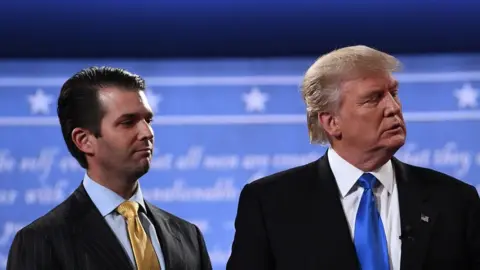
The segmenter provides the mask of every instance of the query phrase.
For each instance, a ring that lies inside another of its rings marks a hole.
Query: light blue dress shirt
[[[129,257],[135,270],[137,269],[133,253],[127,231],[126,220],[119,214],[115,210],[119,205],[125,201],[121,196],[94,181],[86,174],[83,180],[83,185],[86,191],[118,239]],[[139,213],[140,220],[147,234],[150,238],[160,263],[161,269],[166,269],[164,259],[159,241],[153,224],[146,216],[147,211],[139,183],[136,193],[128,200],[137,202],[143,211]]]

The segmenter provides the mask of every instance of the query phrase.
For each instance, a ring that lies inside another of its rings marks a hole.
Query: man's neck
[[[92,168],[92,169],[87,170],[87,174],[92,180],[105,187],[111,190],[126,200],[130,199],[136,191],[138,184],[137,179],[130,179],[124,176],[108,174]]]
[[[332,147],[338,155],[351,164],[357,168],[365,172],[375,171],[376,170],[388,162],[392,157],[395,152],[383,149],[381,149],[376,151],[366,152],[357,151],[357,150],[353,148],[349,148],[345,149],[337,146],[338,147]]]

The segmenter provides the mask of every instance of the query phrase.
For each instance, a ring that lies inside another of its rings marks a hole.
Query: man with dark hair
[[[211,263],[202,234],[196,226],[158,208],[144,200],[138,179],[148,172],[152,156],[154,137],[151,125],[153,114],[144,93],[145,83],[141,77],[121,69],[106,67],[92,67],[81,71],[66,81],[61,90],[58,100],[58,115],[64,139],[69,151],[86,171],[82,184],[65,201],[45,215],[20,230],[15,237],[8,257],[7,270],[41,269],[52,270],[134,269],[143,270],[172,269],[212,269]]]

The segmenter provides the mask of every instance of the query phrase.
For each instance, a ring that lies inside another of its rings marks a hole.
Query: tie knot
[[[359,179],[358,181],[359,185],[365,189],[371,189],[375,186],[377,178],[372,174],[368,173],[364,173]]]
[[[133,218],[137,216],[139,206],[138,203],[130,201],[125,201],[117,207],[117,212],[126,218],[129,219]]]

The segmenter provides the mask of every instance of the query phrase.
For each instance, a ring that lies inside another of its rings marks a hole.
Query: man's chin
[[[396,152],[405,144],[406,138],[404,134],[396,134],[387,139],[386,148],[388,148],[394,153]]]
[[[137,179],[141,177],[147,173],[149,171],[150,167],[150,162],[142,162],[142,164],[136,168],[135,173],[135,175]]]

